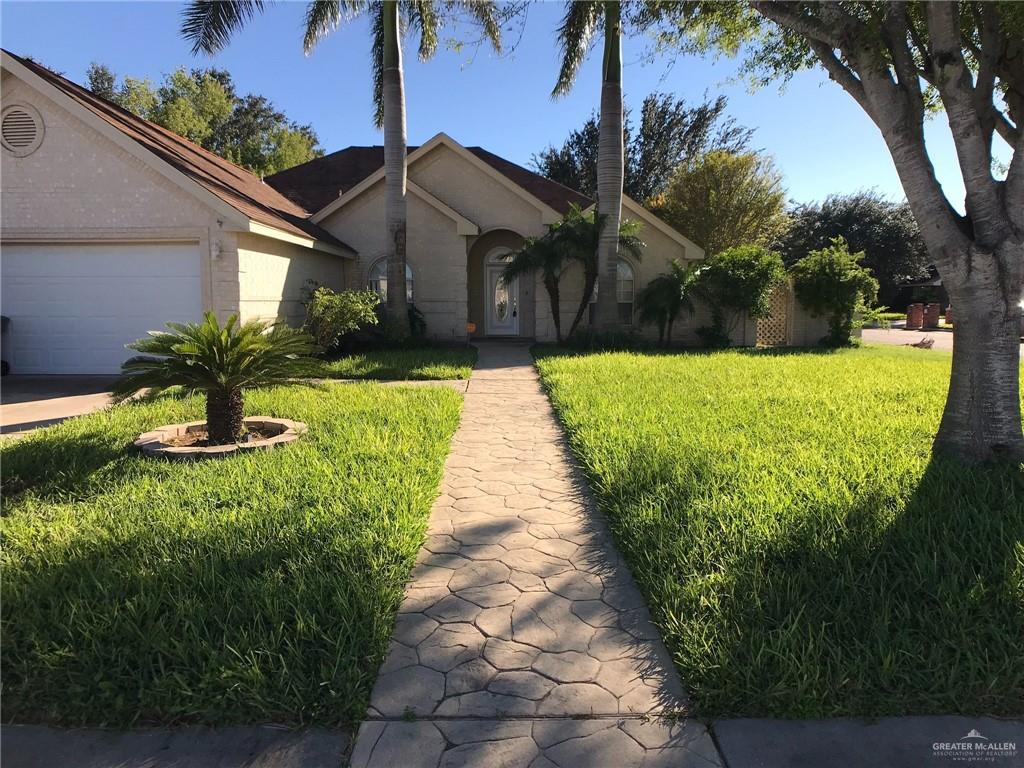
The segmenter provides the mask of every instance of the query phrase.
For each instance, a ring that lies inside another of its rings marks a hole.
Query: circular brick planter
[[[224,457],[239,452],[272,449],[292,443],[306,432],[306,425],[301,422],[262,416],[244,418],[245,427],[271,437],[224,445],[205,446],[201,445],[173,445],[174,440],[190,433],[206,431],[206,421],[197,421],[163,426],[141,435],[133,444],[147,455],[183,460]]]

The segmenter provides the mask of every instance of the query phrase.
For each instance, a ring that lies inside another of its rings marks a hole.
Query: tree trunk
[[[213,445],[221,445],[235,443],[241,436],[243,425],[244,403],[241,389],[211,390],[206,393],[206,414],[208,438],[209,443]]]
[[[589,306],[590,302],[598,276],[596,271],[585,267],[584,284],[584,292],[569,332],[569,338],[576,332],[577,328]]]
[[[667,333],[665,339],[665,347],[671,347],[671,340],[674,318],[670,316],[667,321]]]
[[[1024,246],[1009,244],[1003,257],[974,258],[963,282],[944,280],[955,312],[954,343],[951,378],[944,412],[934,446],[936,453],[950,454],[976,462],[1004,459],[1024,460],[1024,435],[1022,431],[1020,400],[1020,371],[1021,299],[1024,289],[1019,270],[999,268],[999,262],[1006,266],[1024,261]]]
[[[560,292],[558,279],[552,275],[546,275],[544,278],[544,284],[548,294],[551,308],[553,321],[556,333],[556,339],[557,343],[562,343],[560,308]]]
[[[385,213],[387,236],[387,293],[388,335],[403,340],[409,335],[406,271],[407,216],[406,211],[406,158],[407,150],[404,85],[397,0],[385,0],[382,4],[384,35],[382,55],[382,83],[385,185]]]
[[[599,286],[596,307],[596,325],[600,330],[613,329],[619,325],[617,305],[617,269],[619,233],[624,176],[624,155],[620,3],[616,0],[604,3],[605,32],[604,37],[604,61],[601,97],[597,177],[597,213],[603,224],[600,234],[598,253]]]

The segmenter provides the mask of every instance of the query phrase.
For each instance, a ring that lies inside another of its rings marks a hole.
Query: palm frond
[[[374,107],[374,117],[375,127],[379,129],[383,128],[383,66],[384,32],[383,3],[378,1],[371,4],[371,44],[372,96]]]
[[[496,3],[489,0],[455,0],[449,3],[449,7],[459,7],[483,29],[484,38],[490,42],[497,53],[502,53],[501,19],[507,17],[499,9]]]
[[[233,34],[244,26],[255,14],[264,10],[265,5],[264,0],[192,0],[182,11],[181,33],[184,38],[192,43],[192,54],[202,52],[213,54],[225,47]]]
[[[556,98],[566,95],[571,89],[577,74],[586,56],[603,15],[603,4],[594,0],[585,0],[580,2],[570,2],[557,33],[557,40],[561,58],[561,66],[556,84],[551,95]]]
[[[115,386],[115,396],[124,397],[144,388],[160,391],[171,386],[182,386],[190,390],[203,391],[239,389],[277,384],[294,379],[321,375],[324,364],[312,357],[318,350],[312,338],[306,333],[283,324],[255,320],[239,323],[237,315],[231,315],[222,327],[209,311],[200,324],[168,324],[168,331],[151,331],[149,336],[127,346],[141,353],[122,364],[122,376]]]
[[[418,54],[420,61],[427,61],[433,56],[437,49],[439,38],[440,19],[435,4],[432,0],[412,0],[406,4],[405,15],[407,19],[408,28],[418,30],[420,38]]]
[[[303,42],[304,52],[308,55],[314,48],[318,42],[336,29],[340,25],[342,12],[340,0],[315,0],[307,5],[305,16],[305,29]]]

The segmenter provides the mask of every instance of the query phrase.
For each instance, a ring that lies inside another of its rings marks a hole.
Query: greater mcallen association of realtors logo
[[[972,730],[956,742],[935,742],[932,746],[934,757],[949,758],[958,762],[995,762],[1000,759],[1011,758],[1017,756],[1017,746],[1016,742],[1005,741],[997,742],[991,740],[983,735],[976,729]]]

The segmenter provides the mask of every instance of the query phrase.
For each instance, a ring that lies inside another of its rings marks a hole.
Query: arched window
[[[632,325],[633,319],[634,295],[634,269],[625,259],[619,259],[617,263],[617,299],[620,322],[624,325]]]
[[[387,300],[387,262],[386,258],[380,258],[371,265],[368,275],[368,285],[369,289],[374,291],[380,297],[382,302]],[[406,262],[406,284],[407,300],[413,302],[413,289],[414,281],[412,269]]]
[[[625,259],[620,258],[617,263],[617,297],[619,321],[622,325],[628,326],[633,324],[635,292],[635,274],[633,266]],[[596,303],[599,285],[595,284],[589,311],[591,324],[595,323],[596,313]]]

